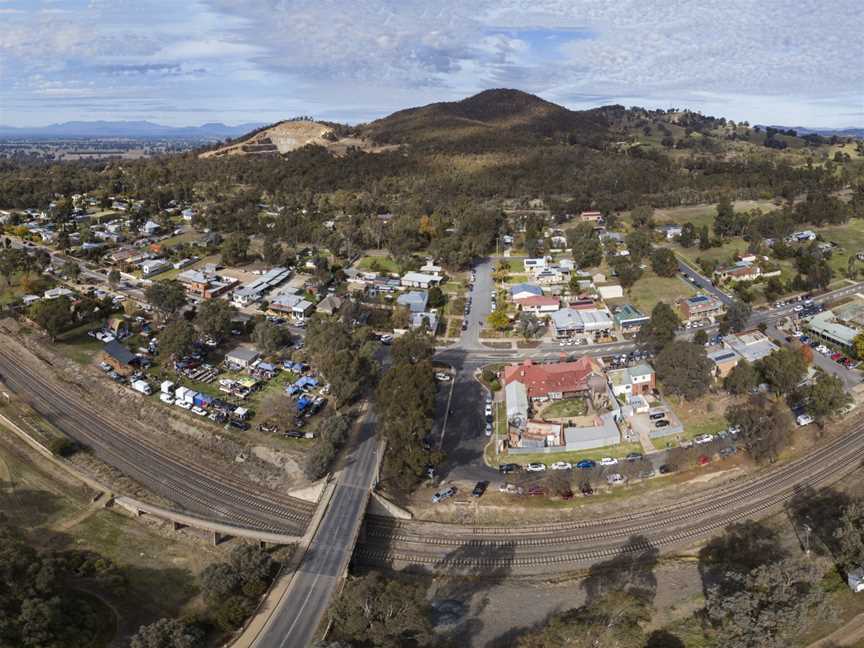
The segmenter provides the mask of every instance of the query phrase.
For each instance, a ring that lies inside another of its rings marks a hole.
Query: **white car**
[[[797,416],[796,421],[798,426],[804,426],[810,424],[814,422],[814,420],[812,416],[808,414],[804,414]]]
[[[485,436],[490,437],[492,434],[493,429],[491,424],[487,423],[485,427]]]
[[[385,334],[380,337],[380,340],[382,344],[388,345],[392,343],[394,339],[394,336],[390,334]]]
[[[559,461],[554,463],[550,466],[552,470],[571,470],[573,465],[569,462]]]
[[[604,457],[599,460],[599,464],[602,466],[612,466],[617,464],[618,460],[614,458],[608,457]]]
[[[197,415],[202,417],[207,415],[207,412],[203,409],[197,406],[193,406],[191,409],[191,412]]]
[[[184,401],[178,401],[175,401],[175,405],[185,410],[191,410],[192,406],[192,404],[188,402]]]
[[[111,365],[105,362],[101,362],[99,365],[100,369],[104,372],[108,372],[112,370],[112,369]]]
[[[617,473],[613,473],[607,477],[607,482],[611,485],[616,485],[624,483],[625,479],[621,474]]]
[[[714,440],[714,435],[710,434],[704,434],[699,436],[694,439],[695,443],[700,445],[709,443]]]
[[[171,394],[165,393],[161,393],[160,396],[160,400],[164,403],[170,405],[174,403],[174,398]]]
[[[545,464],[541,463],[529,463],[526,467],[526,471],[531,472],[543,472],[547,469]]]
[[[492,409],[492,405],[490,404],[486,404],[485,409],[485,416],[492,416],[493,414]]]
[[[740,426],[734,425],[736,426],[730,426],[727,431],[732,437],[736,436],[740,433],[741,429]]]
[[[690,448],[694,445],[692,441],[686,440],[684,440],[679,443],[679,447],[684,448]]]
[[[450,380],[450,375],[446,373],[440,372],[436,373],[435,374],[435,379],[440,382],[446,382]]]

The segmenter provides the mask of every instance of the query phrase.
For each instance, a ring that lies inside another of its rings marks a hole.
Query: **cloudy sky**
[[[488,88],[515,87],[576,109],[614,103],[655,107],[683,107],[749,122],[820,127],[864,126],[864,2],[857,0],[0,0],[0,125],[30,126],[77,119],[146,120],[175,125],[195,125],[205,122],[269,122],[299,114],[350,122],[365,121],[404,107],[460,98]]]

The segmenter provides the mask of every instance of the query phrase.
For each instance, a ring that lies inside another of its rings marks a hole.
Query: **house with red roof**
[[[522,311],[536,314],[556,312],[560,307],[560,302],[559,297],[542,295],[538,296],[523,297],[519,299],[515,299],[514,302]]]
[[[586,394],[593,389],[605,390],[605,381],[599,368],[590,357],[585,356],[575,361],[549,364],[535,364],[530,358],[522,363],[509,365],[504,368],[504,382],[505,386],[513,382],[524,384],[529,400],[544,399],[556,400]]]

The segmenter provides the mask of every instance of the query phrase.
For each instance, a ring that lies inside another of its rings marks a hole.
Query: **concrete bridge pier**
[[[172,521],[172,527],[174,531],[178,531],[185,527],[184,526],[184,525],[179,522],[175,521]]]
[[[211,534],[212,546],[216,546],[225,539],[225,536],[216,531],[212,531]]]

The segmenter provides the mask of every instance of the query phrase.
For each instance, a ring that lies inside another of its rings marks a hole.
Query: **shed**
[[[253,348],[240,346],[227,353],[224,361],[242,368],[249,368],[261,355]]]
[[[128,375],[132,373],[138,361],[137,357],[127,348],[115,340],[113,340],[104,345],[102,352],[103,359],[107,363],[118,373],[122,375]]]

